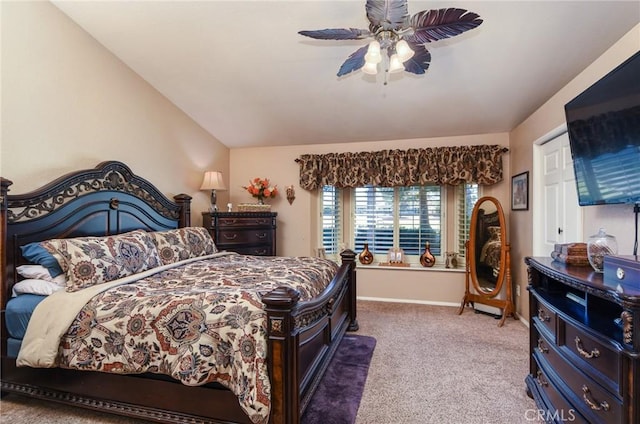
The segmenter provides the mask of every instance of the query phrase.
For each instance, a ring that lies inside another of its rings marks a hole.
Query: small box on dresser
[[[638,256],[604,256],[604,272],[603,277],[606,284],[617,288],[617,285],[620,284],[623,291],[625,286],[629,285],[636,288],[640,287],[640,261]]]
[[[574,422],[599,423],[635,424],[640,422],[640,410],[638,398],[640,391],[640,278],[630,277],[624,284],[610,283],[607,277],[591,268],[569,265],[547,258],[526,257],[524,262],[528,265],[530,321],[530,371],[526,379],[527,390],[535,400],[540,412],[548,423]]]
[[[230,251],[243,254],[263,256],[276,256],[276,212],[203,212],[203,226],[208,229],[219,251]]]

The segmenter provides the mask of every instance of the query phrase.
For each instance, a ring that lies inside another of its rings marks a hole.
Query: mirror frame
[[[502,315],[498,324],[499,328],[503,325],[507,316],[511,316],[517,321],[512,295],[510,264],[510,246],[507,240],[507,233],[506,222],[503,209],[499,201],[495,197],[485,196],[479,199],[474,206],[471,219],[469,239],[466,243],[465,262],[465,294],[458,312],[459,316],[464,310],[465,306],[480,303],[502,309]],[[475,254],[476,254],[475,244],[477,240],[478,212],[482,203],[489,201],[495,205],[501,229],[501,240],[500,269],[495,288],[490,292],[483,291],[478,283]],[[495,297],[505,288],[505,297],[503,300]]]
[[[503,210],[499,202],[493,197],[486,196],[479,199],[474,206],[471,219],[467,252],[467,260],[469,264],[470,279],[478,295],[492,298],[498,295],[502,289],[504,281],[506,265],[506,248],[507,244],[506,224]],[[488,213],[487,216],[497,214],[500,230],[500,238],[501,242],[500,251],[500,268],[496,279],[496,283],[493,290],[487,291],[480,285],[477,271],[478,267],[476,260],[478,254],[477,250],[478,244],[477,236],[478,236],[478,224],[483,224],[480,220],[480,214],[481,208],[486,202],[490,202],[495,208],[495,212]]]

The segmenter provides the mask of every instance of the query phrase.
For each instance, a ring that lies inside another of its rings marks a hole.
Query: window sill
[[[418,264],[410,264],[410,266],[385,266],[375,262],[369,265],[365,265],[357,263],[356,269],[373,269],[386,270],[409,271],[420,271],[435,272],[433,271],[442,272],[457,272],[464,273],[465,271],[464,265],[456,268],[445,268],[444,264],[440,265],[437,264],[432,267],[424,267]]]

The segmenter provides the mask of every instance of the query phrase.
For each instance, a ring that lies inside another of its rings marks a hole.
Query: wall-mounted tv
[[[640,51],[565,105],[565,112],[580,206],[610,204],[640,204]]]

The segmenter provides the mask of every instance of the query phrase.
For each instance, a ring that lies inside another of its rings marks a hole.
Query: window
[[[471,212],[478,197],[478,186],[474,184],[466,184],[454,187],[432,185],[404,187],[386,187],[368,186],[351,189],[338,189],[328,186],[324,187],[322,193],[322,242],[327,254],[340,252],[338,246],[343,243],[352,247],[354,251],[361,252],[366,242],[379,261],[383,261],[388,249],[397,246],[403,249],[410,262],[417,263],[426,243],[430,243],[431,250],[434,255],[441,258],[440,263],[444,263],[444,251],[456,251],[463,259],[465,242],[468,238]],[[341,192],[345,194],[344,202],[350,207],[344,208]],[[447,229],[452,236],[447,244]],[[348,228],[343,234],[341,222]]]

